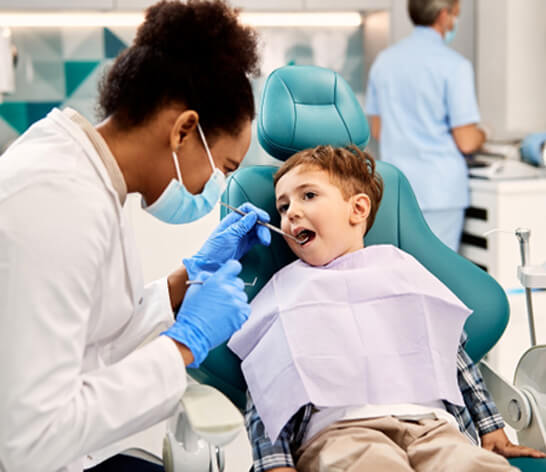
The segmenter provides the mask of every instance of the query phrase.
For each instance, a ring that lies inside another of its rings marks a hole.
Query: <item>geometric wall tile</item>
[[[13,34],[12,39],[17,46],[22,59],[27,55],[34,60],[37,59],[44,61],[55,60],[60,60],[62,56],[61,36],[60,29],[44,28],[18,28],[13,30]]]
[[[55,102],[41,102],[27,103],[27,127],[28,127],[35,122],[43,118],[50,112],[52,108],[61,106],[61,102],[57,101]]]
[[[112,26],[89,28],[13,28],[12,41],[18,49],[19,62],[15,70],[15,93],[4,95],[4,103],[0,104],[0,148],[20,133],[24,132],[31,123],[41,118],[54,106],[71,106],[81,112],[92,122],[96,121],[97,86],[104,73],[121,50],[132,44],[137,31],[135,27]],[[329,28],[321,29],[308,29],[265,28],[260,30],[263,47],[262,76],[251,81],[257,104],[268,73],[290,61],[300,64],[310,62],[332,68],[341,74],[352,86],[359,102],[363,104],[366,81],[363,65],[363,27],[353,29],[333,31]],[[251,150],[244,162],[251,165],[269,164],[273,161],[257,143],[256,139],[252,139]]]
[[[303,43],[297,43],[292,46],[286,50],[285,55],[285,60],[287,61],[287,65],[310,65],[314,64],[314,53],[313,49],[309,44]]]
[[[113,32],[108,28],[103,28],[104,34],[104,58],[113,58],[117,57],[120,52],[127,48],[127,44]]]
[[[131,45],[136,35],[136,27],[116,26],[112,26],[107,28],[118,38],[126,45]]]
[[[96,100],[91,100],[88,98],[77,99],[74,95],[65,101],[62,105],[63,108],[68,107],[75,109],[77,111],[89,121],[90,123],[95,124],[98,122],[97,117],[97,113]]]
[[[4,120],[0,117],[0,154],[2,154],[6,149],[20,134],[13,128]]]
[[[101,80],[104,74],[105,67],[106,67],[104,63],[101,63],[93,69],[88,75],[71,94],[65,98],[72,98],[80,100],[82,99],[86,99],[94,103],[97,101],[98,93],[98,87]]]
[[[20,134],[26,130],[28,121],[27,107],[25,102],[5,102],[0,105],[0,117],[16,131]]]
[[[63,60],[100,60],[104,58],[104,42],[102,28],[85,27],[87,28],[63,28],[62,33]]]
[[[64,69],[61,62],[57,61],[48,61],[46,62],[38,61],[33,62],[35,76],[31,85],[35,90],[38,85],[36,81],[38,80],[47,85],[47,92],[43,92],[40,96],[41,100],[62,100],[65,95],[65,78]],[[51,93],[54,90],[56,94]]]
[[[64,63],[66,87],[66,96],[69,97],[85,80],[98,65],[100,61],[69,61]]]
[[[50,50],[55,52],[58,58],[62,57],[62,44],[60,30],[52,30],[49,28],[46,28],[37,30],[37,35],[44,44],[47,44]]]
[[[51,101],[62,100],[65,94],[64,87],[64,68],[61,60],[55,60],[47,59],[43,61],[40,59],[37,61],[26,54],[18,63],[15,70],[15,92],[4,97],[5,101],[14,102],[39,101]]]

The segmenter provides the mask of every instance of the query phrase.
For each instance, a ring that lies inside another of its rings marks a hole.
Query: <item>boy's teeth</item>
[[[296,236],[301,245],[307,242],[311,237],[313,233],[309,230],[301,230]]]

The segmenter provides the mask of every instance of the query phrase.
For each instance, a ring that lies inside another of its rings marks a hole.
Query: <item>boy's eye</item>
[[[279,214],[283,214],[288,209],[288,205],[286,204],[282,204],[277,207],[277,212],[278,210]]]
[[[313,199],[316,195],[317,194],[311,191],[307,191],[309,192],[305,192],[304,197],[304,199],[309,200],[309,199]]]

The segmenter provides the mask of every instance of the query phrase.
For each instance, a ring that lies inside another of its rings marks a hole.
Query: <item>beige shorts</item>
[[[427,472],[463,472],[518,471],[519,469],[512,467],[504,457],[476,446],[453,426],[444,420],[434,419],[425,419],[414,421],[403,420],[393,417],[383,417],[370,419],[343,421],[335,423],[316,435],[309,441],[300,447],[296,454],[298,472],[408,472],[412,471]]]

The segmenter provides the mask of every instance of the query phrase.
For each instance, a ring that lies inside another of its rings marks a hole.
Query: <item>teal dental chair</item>
[[[509,307],[504,291],[488,274],[444,245],[427,226],[408,181],[398,169],[379,161],[376,166],[384,181],[384,195],[374,225],[365,238],[365,245],[392,244],[411,254],[450,288],[473,312],[464,327],[469,337],[466,351],[476,363],[494,346],[504,332],[509,316]],[[359,104],[347,83],[336,72],[312,66],[289,66],[274,71],[266,82],[258,118],[258,137],[265,150],[274,157],[283,160],[299,150],[321,144],[344,145],[352,143],[365,148],[369,138],[368,124]],[[272,179],[277,167],[255,166],[241,169],[230,178],[223,200],[234,207],[248,201],[268,211],[274,225],[279,225],[279,217],[276,211]],[[244,409],[246,385],[240,370],[238,358],[224,345],[211,352],[200,369],[191,371],[190,375],[200,382],[216,387],[229,397],[240,409]],[[249,300],[253,298],[274,273],[295,258],[281,237],[273,233],[271,247],[255,247],[242,259],[243,269],[241,277],[248,282],[257,277],[257,284],[247,289]],[[509,461],[524,472],[546,471],[546,460],[517,458]]]

